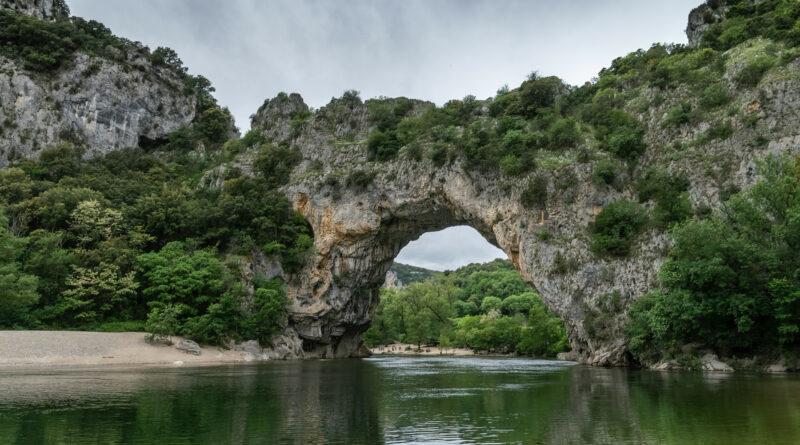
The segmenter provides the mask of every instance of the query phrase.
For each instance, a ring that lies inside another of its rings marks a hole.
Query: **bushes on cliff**
[[[156,327],[168,304],[179,312],[177,330],[200,341],[218,342],[226,337],[266,339],[276,327],[275,295],[282,295],[280,286],[270,285],[257,292],[251,312],[239,313],[239,302],[247,300],[233,276],[238,274],[236,267],[221,262],[221,256],[262,250],[278,256],[287,275],[301,268],[314,236],[304,219],[293,212],[286,198],[271,185],[286,179],[288,168],[282,147],[267,153],[261,163],[271,165],[269,176],[245,177],[234,174],[226,178],[224,189],[196,186],[199,172],[207,171],[217,162],[213,156],[198,160],[169,148],[169,143],[147,149],[158,154],[154,155],[139,149],[120,150],[95,159],[83,160],[79,149],[66,145],[43,151],[38,162],[25,161],[0,173],[0,202],[6,208],[7,226],[3,224],[0,251],[9,246],[12,252],[2,261],[3,289],[13,291],[12,305],[16,310],[2,310],[0,327],[96,329],[133,321],[141,325],[154,308],[147,304],[157,302],[160,312],[151,314]],[[202,292],[177,292],[195,282],[214,287]],[[184,271],[206,275],[191,275],[179,285],[168,280],[181,278]],[[246,324],[249,316],[257,316],[270,325]],[[176,254],[172,241],[184,246],[182,253]],[[220,274],[223,278],[222,287],[217,286]]]
[[[730,7],[726,15],[726,19],[711,25],[708,30],[704,32],[701,45],[724,51],[748,39],[761,36],[777,41],[783,41],[792,46],[800,45],[800,28],[797,24],[800,19],[800,7],[794,0],[770,0],[761,2],[740,2]]]
[[[726,203],[724,212],[707,220],[691,220],[679,226],[672,232],[675,244],[659,275],[663,290],[638,299],[630,309],[628,332],[631,350],[639,359],[647,360],[665,353],[682,344],[698,343],[724,354],[748,353],[757,348],[765,351],[800,345],[800,283],[797,272],[800,268],[800,223],[800,160],[790,157],[770,160],[759,167],[764,179],[746,193],[732,196]]]
[[[636,237],[646,225],[647,217],[645,209],[637,203],[625,200],[608,204],[596,217],[591,226],[591,231],[593,238],[592,249],[596,254],[623,257],[629,254]]]
[[[216,100],[210,95],[213,90],[209,81],[202,76],[191,76],[175,51],[168,48],[160,47],[150,53],[148,48],[140,43],[114,36],[109,28],[94,20],[85,20],[79,17],[58,17],[57,21],[43,20],[24,14],[18,14],[7,9],[0,9],[0,54],[20,62],[24,69],[39,73],[52,73],[73,62],[76,53],[80,52],[127,64],[129,53],[140,54],[146,57],[156,66],[164,66],[176,74],[184,83],[183,92],[188,95],[193,94],[197,97],[197,111],[201,113],[210,107],[216,105]],[[93,64],[88,71],[97,70],[98,64]]]
[[[270,186],[280,186],[288,182],[292,169],[302,160],[302,156],[298,149],[265,144],[261,146],[253,163],[254,168],[260,173]]]

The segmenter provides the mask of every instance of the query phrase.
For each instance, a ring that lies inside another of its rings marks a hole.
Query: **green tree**
[[[502,299],[492,296],[488,296],[482,299],[480,311],[485,314],[491,311],[495,311],[500,309],[502,305]]]
[[[95,322],[110,317],[123,317],[130,308],[138,286],[134,278],[134,273],[122,274],[116,265],[103,263],[91,269],[73,265],[73,273],[66,280],[67,289],[62,292],[63,299],[57,303],[56,314],[69,317],[81,323]]]
[[[625,256],[629,254],[635,237],[644,227],[647,220],[645,210],[637,203],[623,200],[609,204],[598,214],[592,226],[592,231],[594,238],[592,245],[593,251],[599,254],[609,254],[615,256]]]
[[[8,221],[3,214],[3,210],[0,206],[0,326],[10,322],[17,318],[24,310],[38,301],[39,297],[37,292],[38,278],[33,275],[27,274],[22,271],[22,265],[20,261],[27,243],[27,239],[18,237],[9,231],[7,227]]]

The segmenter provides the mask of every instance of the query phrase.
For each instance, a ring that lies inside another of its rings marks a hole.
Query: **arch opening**
[[[505,353],[553,358],[570,349],[564,321],[549,309],[532,286],[524,280],[506,254],[469,226],[455,226],[440,231],[426,232],[400,250],[386,275],[386,279],[380,291],[380,300],[362,339],[372,354],[390,354],[405,353],[435,355],[462,355],[476,352]]]

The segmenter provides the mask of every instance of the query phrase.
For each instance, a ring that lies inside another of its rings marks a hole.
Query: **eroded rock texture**
[[[564,318],[576,359],[596,365],[623,365],[629,362],[623,331],[626,309],[634,299],[658,287],[658,270],[670,248],[670,240],[663,230],[653,229],[638,237],[632,254],[626,258],[598,257],[591,252],[588,225],[606,204],[622,199],[637,200],[633,180],[644,168],[655,167],[686,176],[690,182],[690,198],[694,207],[720,207],[720,190],[734,186],[744,189],[757,180],[757,160],[771,154],[798,151],[800,136],[796,123],[800,112],[800,78],[786,74],[800,69],[796,61],[783,71],[767,76],[756,90],[739,89],[729,80],[732,103],[726,112],[734,131],[729,139],[707,141],[700,145],[690,143],[706,133],[711,123],[673,127],[662,124],[668,110],[687,99],[689,92],[679,90],[657,105],[653,99],[659,90],[645,88],[625,109],[646,125],[648,149],[635,166],[622,174],[616,187],[603,184],[591,177],[599,158],[582,159],[577,148],[560,153],[526,176],[508,177],[495,170],[482,170],[466,166],[462,156],[452,155],[440,165],[425,157],[416,160],[405,147],[394,161],[382,162],[371,161],[365,142],[369,133],[368,107],[359,100],[337,100],[313,113],[303,125],[294,124],[295,137],[291,140],[292,117],[308,109],[298,95],[280,96],[264,104],[254,119],[255,127],[272,140],[288,139],[304,156],[284,191],[294,206],[314,228],[315,246],[305,270],[288,281],[288,291],[293,301],[286,337],[302,339],[304,357],[346,357],[364,354],[360,336],[367,327],[378,303],[378,290],[394,258],[405,245],[425,233],[456,225],[470,225],[509,256],[524,279],[533,285],[550,308]],[[541,208],[527,208],[521,204],[521,192],[536,174],[546,179],[549,197]],[[729,62],[728,80],[743,66],[734,59]],[[421,113],[429,104],[413,100],[412,114]],[[608,308],[609,295],[617,292],[614,310]],[[634,104],[653,100],[644,112]],[[477,119],[490,119],[479,106]],[[240,167],[248,172],[247,160]]]
[[[59,17],[65,17],[69,16],[69,9],[64,0],[0,0],[0,8],[10,9],[18,13],[30,15],[42,19],[50,20]]]
[[[0,56],[0,167],[4,167],[13,159],[37,159],[41,150],[63,141],[74,143],[85,148],[87,157],[102,155],[114,150],[151,143],[192,122],[196,113],[196,95],[185,91],[183,78],[166,67],[153,65],[144,53],[133,50],[125,54],[120,53],[113,59],[79,53],[65,66],[53,73],[37,73],[24,69],[23,63]],[[40,18],[52,18],[64,2],[49,0],[6,1],[0,0],[0,8],[13,10]]]

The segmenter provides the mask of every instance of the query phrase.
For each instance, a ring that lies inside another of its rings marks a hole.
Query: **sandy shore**
[[[399,343],[395,343],[390,345],[382,345],[370,348],[370,352],[374,355],[419,355],[430,356],[434,355],[463,356],[471,356],[476,355],[472,349],[458,348],[441,349],[437,347],[431,347],[423,346],[419,351],[416,345],[405,344]]]
[[[112,333],[69,331],[0,331],[0,367],[38,367],[128,365],[173,366],[192,366],[242,362],[247,361],[245,353],[206,346],[202,347],[200,355],[191,355],[177,349],[173,346],[159,346],[148,344],[145,340],[145,333],[139,332]],[[183,339],[179,337],[173,337],[174,345]]]

